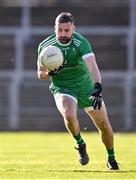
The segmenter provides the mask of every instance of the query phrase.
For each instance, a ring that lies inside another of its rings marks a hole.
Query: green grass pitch
[[[136,133],[115,133],[115,145],[116,157],[120,165],[120,171],[109,171],[106,166],[106,162],[107,156],[105,149],[99,137],[99,133],[82,133],[82,135],[85,140],[87,144],[87,148],[90,158],[89,164],[85,166],[81,166],[78,161],[77,152],[74,148],[75,142],[70,134],[66,133],[55,133],[33,132],[0,132],[0,180],[8,179],[19,180],[27,179],[48,180],[59,180],[63,179],[72,180],[76,179],[77,180],[100,180],[118,179],[125,180],[136,179]]]

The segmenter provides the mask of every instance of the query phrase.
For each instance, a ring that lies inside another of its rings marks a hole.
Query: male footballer
[[[97,128],[100,134],[101,139],[106,149],[108,155],[107,160],[107,167],[111,170],[119,170],[118,164],[115,158],[114,147],[113,132],[108,118],[106,109],[105,104],[102,97],[102,88],[101,77],[93,51],[91,46],[87,39],[75,31],[74,19],[72,15],[68,12],[63,12],[56,17],[54,29],[55,33],[42,41],[39,45],[38,50],[38,56],[45,47],[51,45],[56,46],[60,48],[63,53],[64,59],[63,68],[57,70],[59,71],[54,71],[48,72],[47,68],[38,63],[38,68],[37,72],[39,80],[44,80],[50,77],[51,82],[50,86],[50,90],[54,97],[56,104],[57,108],[63,117],[65,125],[67,129],[71,134],[75,140],[77,144],[76,148],[79,154],[79,161],[82,165],[86,165],[89,161],[89,157],[87,153],[86,144],[84,140],[81,135],[80,130],[79,123],[77,117],[77,109],[84,109]]]

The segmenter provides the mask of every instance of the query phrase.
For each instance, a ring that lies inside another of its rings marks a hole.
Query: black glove
[[[58,74],[64,67],[62,64],[59,68],[55,69],[50,71],[49,74],[51,76]]]
[[[97,83],[94,84],[94,89],[91,93],[90,97],[89,98],[93,101],[92,104],[93,107],[96,111],[96,109],[100,110],[102,106],[102,103],[103,99],[101,95],[102,91],[102,85],[101,84],[97,82]]]

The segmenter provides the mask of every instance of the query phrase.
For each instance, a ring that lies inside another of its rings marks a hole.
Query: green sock
[[[77,144],[84,144],[85,143],[80,134],[80,133],[77,135],[73,137],[76,139]]]
[[[108,160],[114,160],[115,158],[114,152],[114,148],[110,149],[107,149],[108,156]]]

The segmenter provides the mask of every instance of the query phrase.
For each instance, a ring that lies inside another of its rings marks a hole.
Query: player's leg
[[[80,131],[79,122],[78,124],[77,116],[76,99],[74,97],[62,94],[59,94],[55,96],[55,100],[57,108],[63,117],[65,124],[66,127],[70,133],[74,136],[76,136]]]
[[[114,142],[113,131],[108,118],[106,108],[104,103],[103,102],[102,108],[100,110],[96,110],[86,111],[93,121],[98,130],[99,130],[102,141],[104,144],[106,148],[108,155],[108,163],[110,162],[114,162],[110,165],[112,165],[112,167],[109,167],[110,164],[108,164],[109,169],[118,169],[118,166],[115,159],[114,148]]]
[[[106,147],[108,149],[112,149],[113,147],[113,132],[110,124],[108,118],[106,110],[104,103],[102,107],[100,110],[95,110],[87,111],[88,115],[90,116],[94,123],[96,127],[97,127],[101,134],[100,133],[102,141]]]
[[[79,160],[82,165],[83,165],[87,164],[89,160],[86,150],[86,145],[80,134],[80,130],[79,123],[77,117],[77,100],[73,96],[65,94],[57,94],[55,97],[55,99],[56,105],[59,111],[63,117],[65,125],[69,132],[72,134],[76,141],[78,145],[77,149],[79,153]]]

